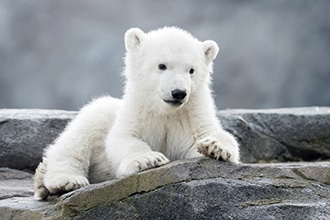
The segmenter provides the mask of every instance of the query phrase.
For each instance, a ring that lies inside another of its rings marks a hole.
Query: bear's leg
[[[102,97],[83,107],[75,119],[71,121],[62,133],[56,140],[54,144],[49,146],[45,151],[43,164],[47,166],[41,166],[36,172],[35,181],[36,189],[36,197],[42,199],[47,195],[41,191],[44,186],[51,194],[55,194],[74,190],[89,184],[88,175],[96,176],[91,168],[96,167],[109,168],[106,171],[102,170],[103,173],[111,173],[111,166],[107,164],[107,160],[97,160],[98,157],[105,154],[104,143],[105,138],[115,119],[118,110],[120,110],[120,100],[109,97]],[[96,183],[99,180],[94,178]],[[107,177],[102,176],[102,180]]]
[[[120,178],[128,176],[139,172],[145,170],[161,166],[169,162],[169,161],[162,153],[154,151],[150,151],[150,152],[139,154],[141,155],[134,155],[126,157],[119,166],[116,173],[117,178]]]
[[[55,166],[61,166],[59,167],[50,167],[51,164],[48,164],[47,172],[44,177],[44,182],[45,186],[51,194],[55,194],[60,193],[71,191],[85,186],[89,184],[87,177],[87,172],[82,168],[87,165],[80,163],[76,163],[72,161],[65,162],[61,162],[57,161]]]
[[[202,154],[213,159],[220,160],[228,161],[236,164],[240,163],[239,158],[239,149],[238,144],[234,137],[230,134],[225,131],[220,131],[218,135],[214,136],[207,136],[197,141],[197,151]]]
[[[161,166],[169,162],[169,159],[161,153],[156,151],[152,151],[148,144],[139,139],[129,136],[121,137],[111,134],[110,135],[106,143],[106,151],[109,161],[112,161],[115,170],[116,178],[121,178],[126,177],[144,170],[152,168]]]
[[[69,129],[65,132],[71,132],[70,138],[65,134],[69,134],[64,132],[57,142],[46,150],[44,159],[47,163],[46,171],[44,175],[44,179],[43,181],[45,186],[51,194],[61,193],[73,190],[80,188],[89,184],[89,182],[87,178],[90,160],[90,151],[87,146],[82,145],[82,139],[74,136],[74,132]]]
[[[48,189],[44,186],[44,182],[43,181],[46,170],[46,162],[44,161],[42,162],[40,162],[36,170],[34,177],[33,176],[34,182],[34,191],[35,189],[34,197],[35,199],[40,200],[46,199],[48,197],[49,193]]]
[[[47,157],[45,156],[42,161],[38,166],[35,173],[34,178],[34,185],[35,193],[34,195],[35,199],[41,200],[46,199],[49,194],[54,194],[66,192],[80,188],[89,184],[85,174],[81,168],[87,165],[69,162],[69,158],[65,161],[58,161],[54,161],[54,158],[50,158],[53,160],[49,162]],[[79,168],[77,169],[73,167]]]
[[[51,194],[55,194],[67,192],[83,187],[89,184],[88,180],[85,176],[81,175],[65,173],[59,173],[52,176],[45,178],[45,185]]]

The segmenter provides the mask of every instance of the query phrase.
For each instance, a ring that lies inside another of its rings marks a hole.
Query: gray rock
[[[252,164],[234,165],[209,159],[196,158],[187,160],[176,161],[164,166],[137,174],[124,179],[105,182],[88,186],[63,195],[58,198],[54,197],[48,202],[35,201],[32,197],[15,197],[0,200],[0,215],[5,219],[136,219],[330,219],[330,162],[308,163],[262,164]],[[323,176],[315,175],[314,170],[324,174]]]
[[[174,219],[214,219],[218,218],[233,219],[330,219],[330,213],[330,166],[329,162],[306,163],[233,165],[206,159],[199,159],[176,161],[163,167],[151,170],[120,180],[116,180],[93,185],[65,194],[60,197],[53,196],[46,203],[33,200],[32,174],[20,170],[32,172],[41,159],[43,149],[55,139],[65,126],[78,113],[74,112],[47,110],[11,110],[5,109],[0,111],[0,171],[0,216],[4,219],[80,219],[114,218],[133,219],[139,218]],[[297,161],[323,160],[330,158],[330,108],[312,108],[257,110],[225,110],[218,113],[224,127],[236,136],[240,143],[243,162]]]
[[[0,168],[0,200],[15,197],[28,197],[32,195],[33,195],[33,193],[32,174],[17,170],[10,169],[8,168]]]
[[[326,107],[312,107],[308,108],[273,109],[267,110],[225,110],[218,113],[224,127],[236,136],[241,145],[241,149],[242,161],[247,163],[279,161],[314,161],[328,159],[330,158],[330,108]],[[72,119],[77,113],[70,111],[48,110],[32,110],[2,109],[0,113],[0,167],[8,167],[14,169],[25,170],[33,172],[37,165],[41,159],[43,150],[46,146],[52,142],[64,128],[68,121]]]
[[[252,163],[259,162],[282,161],[314,161],[328,159],[330,158],[330,107],[307,107],[305,108],[271,109],[265,110],[230,110],[220,111],[219,116],[224,127],[236,136],[241,145],[242,161]]]
[[[0,109],[0,167],[7,167],[22,170],[34,171],[37,165],[41,160],[43,149],[55,139],[64,128],[68,121],[72,119],[76,114],[76,112],[63,111],[57,110],[41,110],[33,109],[29,110],[9,109]]]

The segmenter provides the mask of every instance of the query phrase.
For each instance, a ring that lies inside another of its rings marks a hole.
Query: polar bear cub
[[[161,166],[173,160],[203,156],[239,164],[239,149],[238,144],[234,137],[222,128],[216,116],[216,110],[212,96],[210,86],[213,61],[218,53],[218,46],[214,41],[208,40],[201,42],[184,30],[174,27],[165,27],[146,33],[137,28],[129,29],[125,35],[125,44],[126,50],[124,75],[126,80],[123,100],[110,97],[102,97],[95,100],[83,107],[75,119],[71,121],[61,135],[56,139],[54,143],[45,149],[43,160],[39,165],[34,176],[35,198],[40,199],[46,199],[48,195],[70,191],[94,183],[112,179],[125,177],[150,168]]]

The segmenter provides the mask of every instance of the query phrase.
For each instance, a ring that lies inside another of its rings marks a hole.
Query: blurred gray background
[[[123,67],[124,45],[124,32],[131,27],[139,27],[145,31],[168,25],[174,25],[184,28],[201,40],[213,39],[220,45],[220,53],[215,62],[214,81],[213,87],[218,108],[262,108],[330,105],[330,1],[276,0],[245,1],[223,0],[204,1],[182,0],[178,1],[126,0],[117,1],[83,0],[0,0],[0,108],[43,108],[76,110],[93,98],[107,93],[117,97],[122,97],[122,84],[121,72]]]

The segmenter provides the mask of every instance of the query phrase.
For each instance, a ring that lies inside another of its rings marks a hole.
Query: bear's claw
[[[66,192],[78,189],[87,185],[89,185],[89,182],[87,178],[83,176],[78,175],[62,174],[58,174],[60,175],[55,175],[50,178],[51,179],[45,178],[45,185],[51,194],[54,194]]]
[[[209,158],[219,160],[230,161],[232,155],[228,149],[223,148],[221,144],[216,140],[210,137],[208,137],[201,139],[197,144],[197,151],[202,154]]]
[[[125,177],[139,172],[145,170],[152,168],[161,166],[169,162],[169,158],[168,160],[163,154],[159,152],[151,151],[151,152],[140,154],[133,157],[126,158],[121,164],[116,174],[117,178]]]

